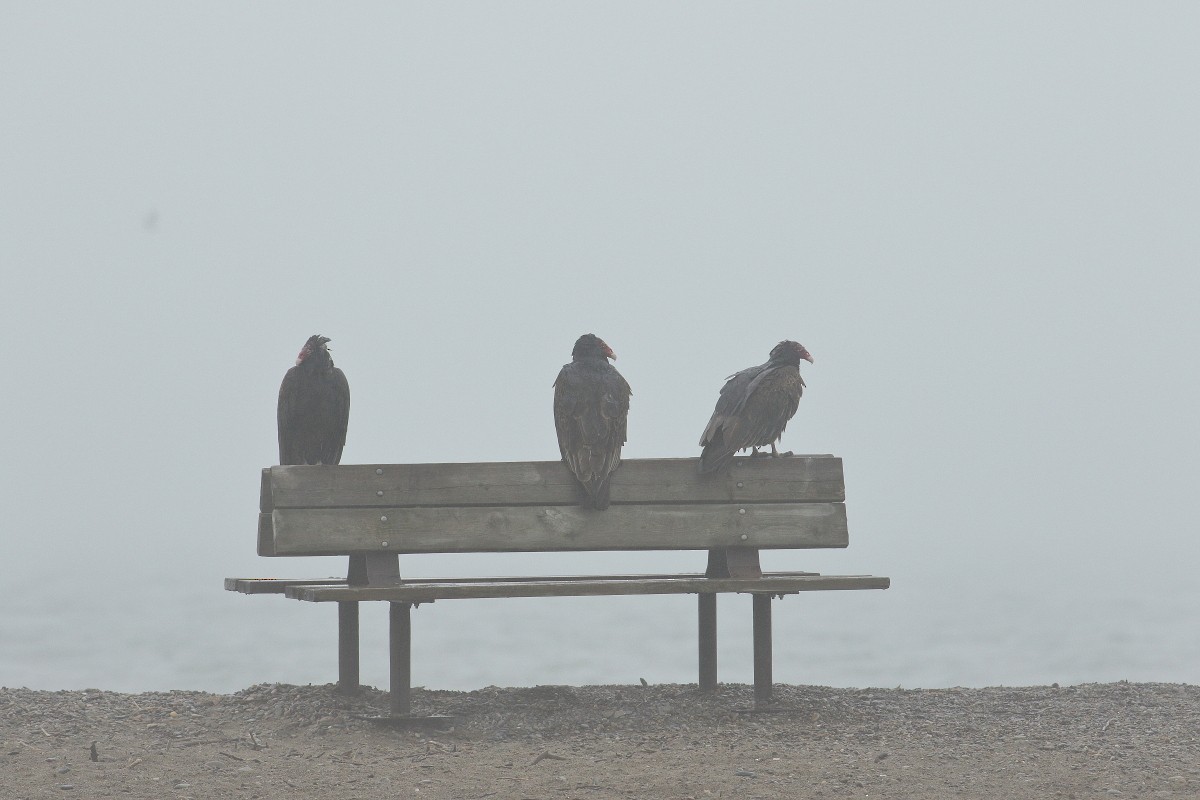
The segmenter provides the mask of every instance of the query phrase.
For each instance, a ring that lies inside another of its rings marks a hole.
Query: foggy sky
[[[851,545],[847,551],[764,556],[769,566],[891,575],[891,591],[813,601],[849,626],[891,623],[931,637],[979,634],[1033,621],[971,612],[1011,596],[1046,598],[1028,609],[1150,658],[1140,670],[1068,678],[1199,681],[1194,630],[1127,644],[1094,609],[1115,595],[1143,605],[1147,625],[1165,607],[1200,610],[1195,580],[1200,387],[1196,369],[1200,196],[1197,7],[1190,3],[673,4],[163,4],[10,4],[0,15],[0,281],[5,335],[0,577],[30,608],[58,602],[63,625],[100,623],[138,606],[137,581],[186,593],[196,609],[237,607],[253,635],[314,612],[221,593],[223,575],[317,576],[338,569],[254,555],[259,469],[276,461],[274,410],[279,381],[309,334],[326,334],[354,396],[344,463],[557,459],[549,388],[579,333],[602,335],[633,390],[626,458],[691,456],[726,375],[761,361],[781,338],[800,340],[816,358],[802,369],[809,387],[782,448],[845,458]],[[874,651],[865,680],[893,686],[910,676]],[[995,684],[1026,676],[946,671],[930,681]],[[38,664],[17,658],[0,683],[38,685]],[[97,656],[81,658],[79,681],[113,688]],[[630,568],[673,569],[670,557],[634,556]],[[312,679],[270,668],[256,680]],[[411,571],[457,571],[447,560]]]

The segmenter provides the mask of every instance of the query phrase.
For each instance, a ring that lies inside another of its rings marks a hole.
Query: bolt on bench
[[[411,607],[451,599],[693,593],[699,597],[699,684],[702,689],[716,689],[716,594],[734,592],[752,594],[755,701],[771,699],[771,600],[804,591],[889,588],[890,578],[858,575],[832,576],[808,572],[762,572],[758,551],[768,549],[846,548],[848,542],[842,460],[830,455],[772,458],[735,458],[731,468],[717,475],[699,476],[697,458],[625,460],[612,477],[611,506],[604,511],[578,509],[579,487],[561,462],[523,462],[317,466],[275,466],[263,470],[257,552],[264,557],[348,555],[349,569],[345,580],[225,579],[225,589],[250,594],[276,594],[311,602],[339,603],[339,686],[350,693],[359,687],[358,601],[390,602],[391,713],[399,719],[410,714]],[[705,574],[599,575],[472,578],[403,579],[398,554],[642,550],[708,550]]]

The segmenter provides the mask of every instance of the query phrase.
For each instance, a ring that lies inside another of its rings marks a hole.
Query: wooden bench
[[[579,488],[561,462],[461,463],[400,465],[281,466],[263,469],[257,551],[264,557],[349,555],[348,577],[338,580],[225,579],[225,589],[250,594],[275,593],[297,600],[339,603],[339,685],[347,692],[359,687],[358,601],[390,602],[391,710],[396,718],[409,715],[411,635],[410,610],[415,605],[449,599],[694,593],[699,601],[699,685],[703,690],[716,688],[716,594],[731,592],[752,594],[755,698],[768,701],[771,693],[771,599],[816,590],[887,589],[890,578],[858,575],[832,576],[808,572],[762,572],[758,551],[769,549],[843,548],[848,545],[842,460],[832,456],[798,456],[781,458],[738,458],[722,475],[699,476],[696,459],[625,460],[613,475],[610,506],[605,512],[579,509]],[[598,575],[535,577],[402,579],[398,554],[642,550],[708,550],[706,574]]]

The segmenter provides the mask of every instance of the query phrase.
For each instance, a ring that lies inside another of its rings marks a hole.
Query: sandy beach
[[[360,717],[385,713],[387,694],[370,688],[353,697],[340,696],[332,686],[257,685],[231,695],[184,691],[125,694],[101,691],[0,690],[0,797],[16,800],[53,797],[186,798],[294,798],[406,797],[441,798],[793,798],[800,797],[987,798],[1200,797],[1200,686],[1120,683],[1057,687],[909,690],[778,686],[771,706],[755,709],[748,686],[727,684],[708,696],[687,685],[489,688],[471,692],[415,690],[415,712],[453,716],[449,727],[401,731]]]

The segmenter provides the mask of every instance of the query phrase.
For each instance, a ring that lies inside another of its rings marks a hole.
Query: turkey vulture
[[[307,464],[338,464],[344,447],[350,400],[348,384],[343,372],[334,365],[326,344],[330,339],[320,335],[313,335],[306,341],[297,358],[296,365],[287,371],[280,387],[277,411],[279,458],[282,465]]]
[[[626,440],[627,419],[631,387],[608,360],[617,358],[603,340],[590,333],[579,337],[572,350],[572,362],[563,366],[554,384],[554,416],[560,452],[563,460],[588,494],[581,506],[602,510],[609,506],[609,478],[620,462],[620,452]]]
[[[703,449],[699,470],[704,473],[717,471],[727,464],[737,451],[751,447],[755,456],[759,447],[770,445],[772,456],[778,455],[775,445],[796,410],[805,385],[799,371],[799,360],[813,361],[811,354],[799,343],[787,339],[774,346],[766,363],[743,370],[729,377],[721,391],[715,410],[700,440]]]

